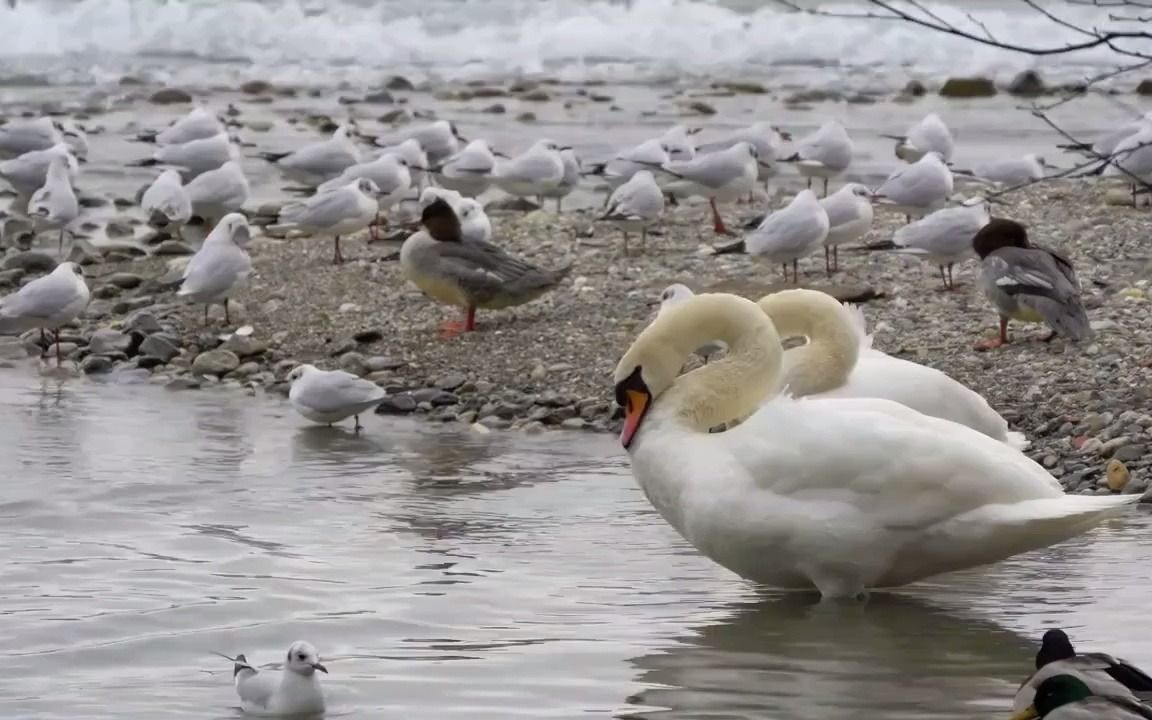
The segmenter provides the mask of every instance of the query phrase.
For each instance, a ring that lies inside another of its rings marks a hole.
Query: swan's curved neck
[[[746,417],[756,410],[766,397],[777,392],[782,359],[782,352],[778,336],[770,323],[766,323],[755,304],[736,296],[710,295],[695,298],[662,338],[666,352],[665,361],[676,365],[668,368],[672,377],[695,350],[711,341],[721,340],[729,349],[723,358],[679,376],[659,398],[657,405],[661,414],[670,414],[698,432],[706,432],[712,427]]]
[[[784,352],[784,384],[793,395],[802,396],[829,391],[844,385],[857,362],[859,351],[859,339],[841,304],[830,296],[814,291],[799,290],[781,292],[763,298],[758,304],[771,319],[781,338],[802,337],[807,338],[807,344]]]

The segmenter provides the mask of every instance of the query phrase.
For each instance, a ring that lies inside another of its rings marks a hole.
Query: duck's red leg
[[[1007,328],[1009,320],[1005,317],[1000,317],[1000,330],[999,337],[995,338],[991,338],[980,342],[974,347],[978,351],[983,351],[998,348],[1010,342],[1007,333]]]
[[[717,234],[729,234],[727,229],[720,215],[714,197],[710,201],[710,205],[713,213],[714,231]]]

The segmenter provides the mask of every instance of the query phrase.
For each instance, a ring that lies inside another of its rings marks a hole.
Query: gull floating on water
[[[437,197],[423,210],[422,223],[425,229],[406,238],[401,250],[400,265],[406,278],[429,297],[441,303],[462,307],[465,312],[465,322],[445,322],[441,330],[448,336],[475,330],[475,314],[477,309],[499,309],[521,305],[537,298],[556,287],[570,270],[571,265],[555,270],[543,270],[512,256],[489,242],[463,242],[459,219],[449,202]]]
[[[746,235],[745,244],[748,253],[762,258],[771,263],[783,265],[785,283],[788,281],[787,263],[792,264],[793,282],[798,283],[798,260],[815,252],[824,245],[828,235],[830,224],[828,215],[813,191],[806,189],[798,193],[787,206],[768,215],[756,229]]]
[[[454,190],[467,197],[477,197],[487,190],[491,183],[497,159],[486,140],[474,139],[467,144],[464,149],[447,159],[434,173],[437,181],[443,187]]]
[[[183,273],[183,282],[176,295],[188,297],[195,302],[205,304],[204,321],[207,326],[209,305],[223,303],[226,323],[230,323],[229,298],[241,285],[251,272],[251,261],[243,245],[250,240],[250,229],[246,219],[241,213],[231,213],[223,218],[207,236],[198,252],[191,258]]]
[[[798,172],[807,179],[808,188],[811,189],[813,178],[822,178],[824,182],[824,195],[828,194],[828,181],[844,172],[852,164],[853,144],[844,127],[838,121],[830,120],[821,125],[815,132],[797,142],[797,152],[787,160],[795,163]]]
[[[227,133],[219,133],[211,137],[192,140],[185,143],[168,145],[157,148],[150,159],[138,162],[137,165],[146,166],[161,165],[179,170],[184,181],[189,182],[199,175],[218,168],[228,161],[239,161],[241,157],[239,150]]]
[[[281,209],[279,219],[281,224],[290,225],[315,235],[330,236],[334,238],[334,263],[338,264],[344,261],[340,246],[340,237],[369,227],[377,215],[379,189],[371,179],[357,178],[343,186],[317,193],[305,201],[286,205]]]
[[[361,155],[359,149],[349,136],[355,133],[355,128],[351,124],[340,125],[329,139],[313,143],[291,152],[260,152],[261,157],[275,164],[288,179],[307,187],[315,187],[330,179],[337,177],[345,170],[361,161]]]
[[[893,242],[896,246],[895,253],[917,257],[938,267],[945,291],[956,287],[952,279],[952,266],[975,256],[972,246],[973,237],[990,219],[987,201],[983,198],[970,198],[960,206],[941,209],[898,229],[893,236]]]
[[[758,176],[758,156],[755,147],[747,142],[739,142],[726,149],[697,156],[690,160],[667,162],[660,168],[673,179],[663,183],[664,190],[674,195],[707,197],[713,214],[714,231],[718,234],[729,234],[717,207],[717,202],[731,202],[747,195],[752,191]]]
[[[180,228],[189,221],[192,215],[192,205],[183,185],[178,170],[168,169],[163,171],[141,196],[141,207],[148,216],[150,225],[164,229],[170,225],[180,234]]]
[[[22,333],[32,329],[40,329],[43,341],[43,331],[48,330],[54,332],[58,366],[61,362],[59,328],[79,316],[89,304],[90,292],[85,282],[82,267],[75,263],[65,262],[58,265],[52,272],[25,285],[16,292],[0,300],[0,334]]]
[[[288,377],[290,382],[289,401],[300,414],[311,421],[330,426],[349,417],[354,417],[354,430],[358,432],[362,428],[358,415],[380,404],[386,394],[383,389],[374,383],[342,370],[325,371],[308,364],[303,364],[294,369]]]
[[[601,219],[612,222],[623,231],[623,254],[628,255],[628,240],[629,232],[641,232],[641,249],[646,249],[647,228],[661,217],[665,208],[664,195],[650,170],[640,170],[633,175],[630,180],[617,188],[609,197],[606,210]]]
[[[522,197],[540,197],[546,192],[556,190],[565,179],[565,162],[560,152],[569,148],[559,145],[552,140],[542,139],[536,142],[525,152],[510,159],[497,161],[493,178],[494,184],[507,194]]]
[[[863,237],[871,229],[874,217],[871,200],[872,192],[865,186],[858,183],[849,183],[820,201],[829,218],[829,229],[825,244],[825,253],[826,269],[828,275],[838,270],[838,245],[854,242]]]
[[[62,256],[65,233],[68,226],[79,217],[80,207],[71,183],[67,158],[57,155],[51,159],[45,183],[31,197],[28,207],[28,212],[38,225],[51,230],[59,230],[58,250]]]
[[[240,164],[235,161],[228,161],[216,169],[200,174],[186,185],[184,189],[192,208],[193,214],[199,216],[211,225],[227,214],[239,211],[248,199],[250,192],[249,184]]]
[[[954,187],[954,179],[951,171],[936,151],[928,151],[917,161],[892,173],[875,191],[874,195],[885,207],[890,207],[906,216],[906,221],[911,222],[911,217],[920,217],[943,206],[952,194]]]
[[[319,716],[325,712],[325,698],[315,671],[328,673],[327,669],[320,661],[317,651],[309,642],[297,641],[289,647],[283,670],[259,670],[248,663],[245,655],[241,654],[233,658],[217,653],[234,663],[234,683],[245,713],[264,716]]]
[[[416,140],[427,155],[427,163],[438,165],[458,152],[462,141],[455,125],[450,121],[441,120],[421,125],[410,125],[373,138],[374,145],[385,147],[394,146],[410,139]]]
[[[905,136],[881,135],[887,138],[896,140],[895,154],[898,158],[910,163],[918,162],[927,152],[937,152],[945,163],[950,162],[954,149],[954,140],[950,130],[937,113],[929,113],[921,120],[912,126]]]
[[[999,336],[979,343],[976,349],[987,350],[1008,343],[1007,327],[1010,320],[1045,324],[1052,330],[1045,342],[1061,335],[1074,342],[1082,341],[1092,334],[1089,320],[1080,297],[1081,287],[1071,262],[1067,257],[1051,249],[1033,245],[1029,241],[1025,228],[1016,221],[993,217],[972,239],[973,250],[981,260],[980,284],[985,295],[997,310],[1000,317]]]

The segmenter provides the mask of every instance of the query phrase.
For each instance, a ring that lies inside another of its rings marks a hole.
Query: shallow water
[[[307,426],[282,403],[218,391],[175,393],[147,385],[109,385],[38,378],[23,370],[0,371],[0,478],[0,648],[0,716],[7,718],[231,718],[237,715],[229,665],[209,652],[244,653],[257,663],[275,662],[293,639],[316,643],[332,674],[324,678],[336,718],[433,718],[827,718],[846,711],[869,717],[977,718],[1004,711],[1044,625],[1060,623],[1082,642],[1152,665],[1152,639],[1130,628],[1144,624],[1150,520],[1140,511],[1082,540],[982,571],[963,573],[898,594],[876,595],[865,605],[817,605],[810,596],[760,593],[695,554],[655,515],[635,486],[613,438],[572,434],[525,437],[369,417],[364,435]]]

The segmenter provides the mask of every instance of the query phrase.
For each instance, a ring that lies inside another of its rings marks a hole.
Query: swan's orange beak
[[[624,426],[621,435],[622,446],[626,449],[630,446],[649,408],[651,401],[651,395],[645,390],[629,389],[625,391],[626,403],[626,414]]]

